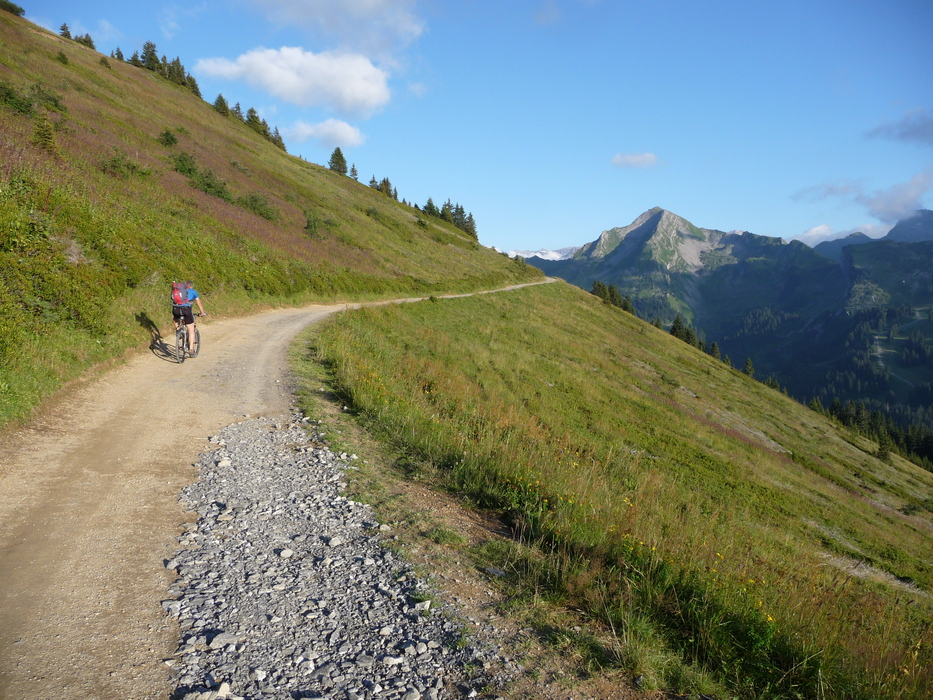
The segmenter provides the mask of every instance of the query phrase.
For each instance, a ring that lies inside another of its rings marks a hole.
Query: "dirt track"
[[[302,328],[349,306],[344,304],[274,311],[246,318],[201,323],[204,349],[198,358],[177,365],[173,348],[156,341],[151,349],[82,388],[66,391],[25,428],[0,439],[0,700],[63,698],[118,700],[168,697],[170,669],[163,663],[175,653],[179,633],[160,608],[171,580],[162,563],[176,551],[176,537],[186,517],[177,503],[181,489],[195,478],[193,463],[209,446],[208,437],[244,417],[286,415],[290,404],[286,354],[289,343]],[[534,282],[492,291],[506,291],[542,282]]]
[[[320,307],[270,312],[244,319],[202,323],[204,349],[199,358],[175,364],[173,348],[158,344],[89,385],[65,394],[25,429],[6,436],[0,450],[0,698],[98,698],[104,700],[168,697],[169,668],[162,662],[174,653],[178,635],[160,608],[169,579],[162,562],[174,549],[178,526],[187,519],[176,501],[181,488],[195,477],[192,465],[215,431],[248,415],[285,415],[290,404],[285,379],[287,344],[302,327],[346,306]]]

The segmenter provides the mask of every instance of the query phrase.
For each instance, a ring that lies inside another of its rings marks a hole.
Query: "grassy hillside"
[[[169,320],[168,289],[173,278],[193,279],[212,313],[240,313],[260,305],[475,290],[540,276],[539,272],[480,246],[475,239],[450,225],[397,202],[364,185],[284,153],[233,116],[224,117],[185,88],[43,30],[7,12],[0,12],[0,423],[21,415],[66,379],[95,363],[149,340]]]
[[[567,284],[552,284],[504,294],[357,311],[332,319],[315,340],[313,350],[331,369],[336,387],[383,437],[459,493],[505,514],[521,541],[493,564],[507,572],[517,598],[559,600],[604,621],[616,640],[601,656],[649,685],[746,698],[925,698],[933,684],[933,496],[933,475],[895,456],[888,464],[873,457],[877,446],[645,323]]]

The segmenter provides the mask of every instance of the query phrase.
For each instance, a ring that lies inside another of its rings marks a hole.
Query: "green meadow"
[[[471,503],[498,512],[511,525],[515,541],[491,554],[507,577],[516,606],[541,598],[584,611],[610,630],[616,642],[600,661],[658,688],[745,698],[924,698],[933,686],[933,475],[894,455],[887,463],[874,457],[878,445],[848,433],[831,421],[628,314],[560,282],[470,298],[444,299],[340,313],[312,338],[311,354],[328,368],[335,387],[375,433],[413,465]]]
[[[171,320],[167,294],[173,279],[192,279],[213,316],[234,315],[273,305],[382,298],[484,289],[540,277],[542,273],[486,248],[464,232],[361,183],[282,151],[233,116],[224,116],[186,88],[38,28],[21,18],[0,10],[0,424],[25,415],[64,382],[95,365],[152,341]],[[439,201],[455,193],[435,193]]]

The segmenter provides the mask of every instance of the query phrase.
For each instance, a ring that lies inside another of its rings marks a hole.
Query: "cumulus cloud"
[[[350,147],[360,145],[366,140],[359,129],[343,121],[335,119],[329,119],[321,123],[313,124],[298,122],[291,127],[285,130],[286,136],[291,140],[298,142],[305,142],[311,140],[316,140],[329,147]]]
[[[792,197],[799,200],[816,201],[834,198],[842,198],[863,206],[871,216],[886,224],[892,224],[911,215],[917,210],[923,208],[922,198],[933,184],[933,171],[927,170],[912,177],[908,182],[896,184],[886,189],[878,190],[872,193],[866,192],[864,185],[860,181],[824,184],[804,189]]]
[[[630,154],[620,154],[614,156],[611,161],[614,166],[625,168],[645,168],[650,167],[656,164],[658,160],[656,155],[652,153]]]
[[[901,141],[922,143],[933,146],[933,115],[922,108],[908,111],[900,120],[879,126],[866,134],[870,138],[887,138]]]
[[[259,8],[273,21],[285,26],[298,26],[330,38],[336,38],[344,48],[379,56],[383,60],[390,60],[390,56],[409,45],[425,31],[425,22],[414,12],[415,0],[246,0]]]
[[[313,53],[298,47],[284,47],[279,49],[257,48],[242,55],[233,61],[223,58],[202,59],[196,63],[196,71],[218,78],[241,80],[287,102],[301,106],[330,108],[340,113],[367,116],[384,106],[389,100],[388,74],[361,54],[342,54],[329,52]]]

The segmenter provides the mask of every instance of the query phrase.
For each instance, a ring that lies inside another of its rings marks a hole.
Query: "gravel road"
[[[340,305],[278,310],[234,320],[207,319],[201,325],[203,348],[198,358],[177,365],[170,347],[160,342],[92,381],[71,385],[45,406],[25,428],[4,431],[0,445],[0,699],[69,697],[105,700],[178,697],[210,691],[205,697],[321,697],[442,697],[448,675],[442,657],[449,656],[454,668],[465,662],[447,643],[456,630],[422,623],[434,617],[412,607],[418,582],[400,583],[401,563],[387,561],[372,548],[379,530],[366,535],[368,517],[332,496],[351,515],[342,526],[365,548],[328,557],[327,523],[293,522],[251,546],[235,569],[234,588],[284,575],[270,590],[340,567],[360,578],[365,573],[374,602],[335,609],[336,593],[315,596],[318,618],[310,604],[271,606],[307,622],[321,619],[328,644],[351,655],[356,664],[351,670],[306,641],[287,644],[290,655],[269,651],[262,662],[254,659],[258,632],[244,623],[241,631],[221,630],[233,621],[209,620],[200,609],[209,596],[199,595],[193,614],[185,597],[192,587],[216,590],[223,567],[210,568],[185,558],[204,530],[222,522],[243,542],[261,530],[241,523],[246,516],[275,513],[279,497],[300,509],[321,494],[278,487],[280,494],[234,496],[225,486],[214,495],[196,490],[223,477],[204,476],[204,469],[218,467],[210,455],[228,441],[222,430],[261,417],[294,427],[285,351],[300,329],[348,306]],[[323,453],[302,453],[312,462],[296,467],[314,481]],[[228,592],[226,602],[210,606],[215,613],[248,606]],[[348,619],[373,615],[351,644]],[[380,619],[378,638],[370,637],[378,615],[391,608],[397,620]],[[291,549],[296,556],[275,564],[275,550]],[[221,631],[237,638],[225,645],[216,639]],[[194,665],[187,664],[206,648],[210,653]],[[482,666],[482,653],[473,649],[473,663]],[[303,538],[291,546],[283,537]]]
[[[166,597],[174,575],[162,563],[176,554],[179,527],[187,518],[178,500],[182,489],[196,479],[195,462],[210,447],[207,438],[246,416],[287,416],[291,402],[286,383],[287,345],[301,328],[345,307],[321,307],[274,311],[242,319],[202,322],[203,350],[198,358],[177,365],[168,347],[156,345],[153,352],[140,354],[88,385],[69,388],[24,429],[5,434],[0,449],[0,699],[60,697],[114,699],[167,697],[174,681],[172,670],[162,661],[176,654],[178,626],[157,604]]]

